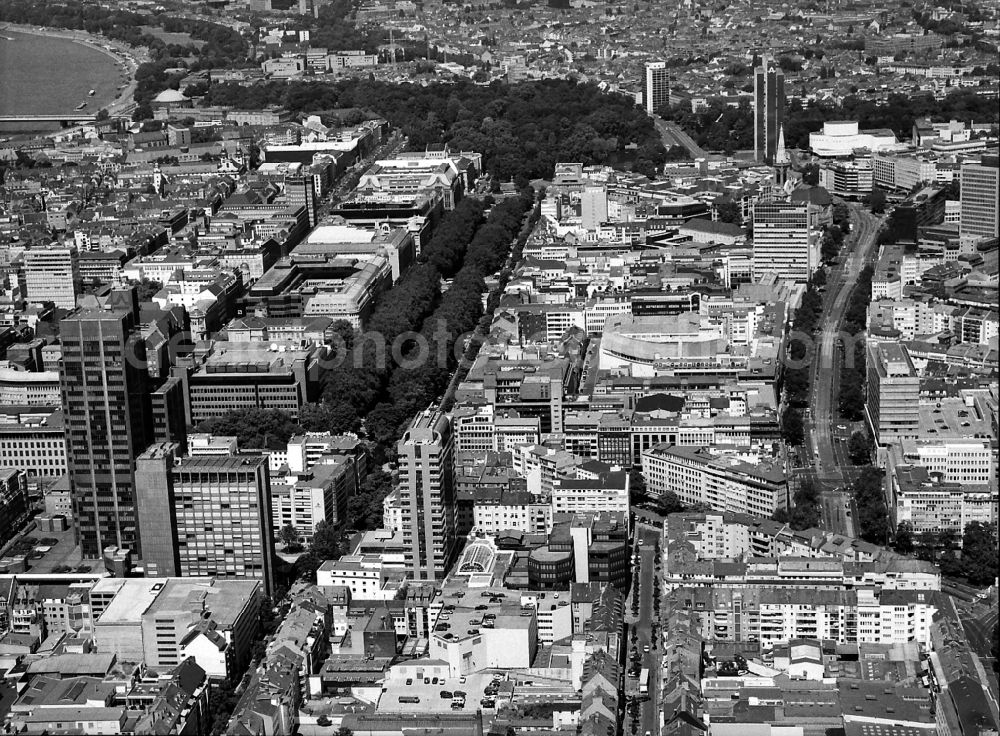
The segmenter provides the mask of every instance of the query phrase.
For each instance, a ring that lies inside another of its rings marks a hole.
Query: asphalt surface
[[[982,602],[968,603],[956,599],[955,604],[971,650],[980,660],[986,672],[986,693],[995,717],[1000,713],[1000,684],[994,667],[996,663],[992,650],[992,634],[998,624],[998,606],[995,592],[990,598]]]
[[[641,653],[646,645],[650,646],[650,651],[642,655],[643,667],[648,667],[650,671],[648,699],[641,702],[638,735],[643,736],[648,731],[652,734],[659,733],[660,709],[661,648],[657,646],[653,634],[653,624],[659,621],[658,611],[654,610],[653,586],[655,577],[655,545],[659,534],[657,530],[641,526],[636,529],[637,549],[640,557],[639,564],[639,618],[635,625],[638,635],[638,648]]]
[[[669,151],[670,146],[678,145],[684,147],[693,158],[706,158],[710,155],[704,149],[700,148],[692,138],[677,125],[671,122],[665,121],[657,116],[653,116],[654,124],[661,137],[662,142]]]
[[[820,491],[822,506],[822,522],[828,530],[854,536],[856,515],[850,505],[851,501],[845,486],[855,475],[847,451],[847,442],[854,428],[860,428],[860,424],[852,424],[840,418],[837,406],[840,374],[839,351],[843,342],[839,340],[841,325],[852,290],[864,266],[874,258],[881,218],[872,215],[859,206],[851,205],[852,228],[842,251],[845,262],[829,270],[819,337],[812,349],[810,395],[806,426],[808,435],[805,447],[810,456],[804,462],[812,468],[803,475],[816,480]],[[848,348],[853,351],[853,342]]]

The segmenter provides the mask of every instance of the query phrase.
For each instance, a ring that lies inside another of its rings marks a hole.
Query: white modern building
[[[610,472],[598,474],[596,478],[558,478],[553,484],[551,500],[553,514],[560,513],[599,512],[619,512],[628,515],[629,509],[629,474],[623,470],[614,470]]]
[[[645,101],[646,111],[650,114],[654,114],[656,110],[669,101],[669,72],[665,62],[651,62],[646,64],[645,71]]]
[[[705,504],[720,511],[754,514],[758,516],[769,517],[778,509],[788,508],[789,492],[787,478],[780,463],[762,460],[755,464],[734,454],[724,454],[707,447],[683,447],[661,444],[642,453],[642,470],[649,492],[658,495],[672,491],[684,505]]]
[[[76,308],[76,298],[80,282],[78,255],[75,245],[67,247],[39,247],[26,249],[23,253],[25,288],[27,301],[37,304],[52,302],[55,307],[70,310]]]
[[[389,564],[379,555],[352,554],[344,556],[337,560],[327,560],[317,569],[317,585],[323,588],[344,587],[350,591],[352,600],[393,600],[397,595],[406,576],[403,566]]]
[[[898,144],[895,134],[891,130],[883,129],[860,131],[856,121],[829,121],[824,123],[823,131],[809,134],[809,146],[813,153],[820,157],[848,157],[861,148],[872,152],[890,149]]]

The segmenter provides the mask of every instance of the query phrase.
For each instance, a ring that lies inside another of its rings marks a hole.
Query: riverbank
[[[0,28],[0,52],[3,56],[5,70],[11,70],[0,83],[0,115],[39,115],[68,113],[84,103],[88,112],[96,113],[103,108],[113,115],[129,114],[134,107],[135,75],[137,67],[148,59],[148,51],[143,48],[134,49],[110,40],[81,31],[2,24]],[[40,126],[34,129],[40,132],[51,128]],[[24,124],[18,124],[18,130],[25,131]]]

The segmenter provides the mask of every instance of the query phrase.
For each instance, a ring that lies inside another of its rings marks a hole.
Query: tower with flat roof
[[[652,115],[661,107],[669,102],[669,72],[665,62],[648,62],[645,67],[645,104],[647,113]]]
[[[1000,233],[1000,157],[994,155],[982,155],[978,162],[964,162],[960,171],[960,237],[963,242],[975,242],[981,239],[997,238]]]
[[[139,523],[145,543],[143,557],[148,571],[156,575],[210,576],[220,579],[260,580],[269,595],[274,589],[274,534],[267,458],[261,454],[201,455],[178,460],[176,443],[158,443],[150,446],[137,460]]]
[[[785,96],[784,87],[784,73],[772,60],[765,57],[761,65],[754,70],[754,142],[755,160],[770,165],[774,163],[779,135],[784,119]]]
[[[134,473],[134,460],[152,440],[154,425],[143,342],[137,332],[138,310],[127,297],[111,308],[82,310],[60,321],[60,337],[62,350],[61,389],[65,429],[67,464],[72,493],[78,543],[85,559],[96,559],[109,545],[141,552],[137,530]]]
[[[867,346],[867,397],[865,410],[870,429],[878,444],[887,445],[898,439],[912,439],[918,436],[920,427],[919,378],[906,347],[897,343],[875,343]]]
[[[427,409],[415,418],[397,446],[399,470],[399,497],[402,507],[402,528],[405,564],[413,580],[439,581],[444,578],[456,551],[453,439],[450,417],[439,411]]]
[[[23,253],[25,288],[28,300],[32,303],[41,303],[52,302],[55,307],[70,310],[76,308],[76,299],[81,283],[78,252],[75,246],[45,246],[25,249]]]
[[[758,202],[754,208],[753,227],[752,265],[754,280],[759,281],[766,273],[774,273],[780,278],[805,283],[820,263],[815,241],[810,232],[808,204],[774,200]]]

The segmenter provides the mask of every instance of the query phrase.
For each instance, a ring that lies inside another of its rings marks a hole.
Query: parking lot
[[[474,712],[482,707],[479,702],[485,697],[484,692],[493,679],[492,674],[473,674],[466,677],[466,682],[462,683],[459,678],[438,678],[438,684],[430,684],[412,677],[412,683],[407,685],[405,680],[386,680],[385,689],[378,704],[378,712],[403,712],[416,713],[439,712]],[[441,698],[441,691],[455,692],[456,690],[466,693],[465,707],[460,709],[451,709],[452,699]],[[399,702],[399,696],[419,697],[419,703]]]

